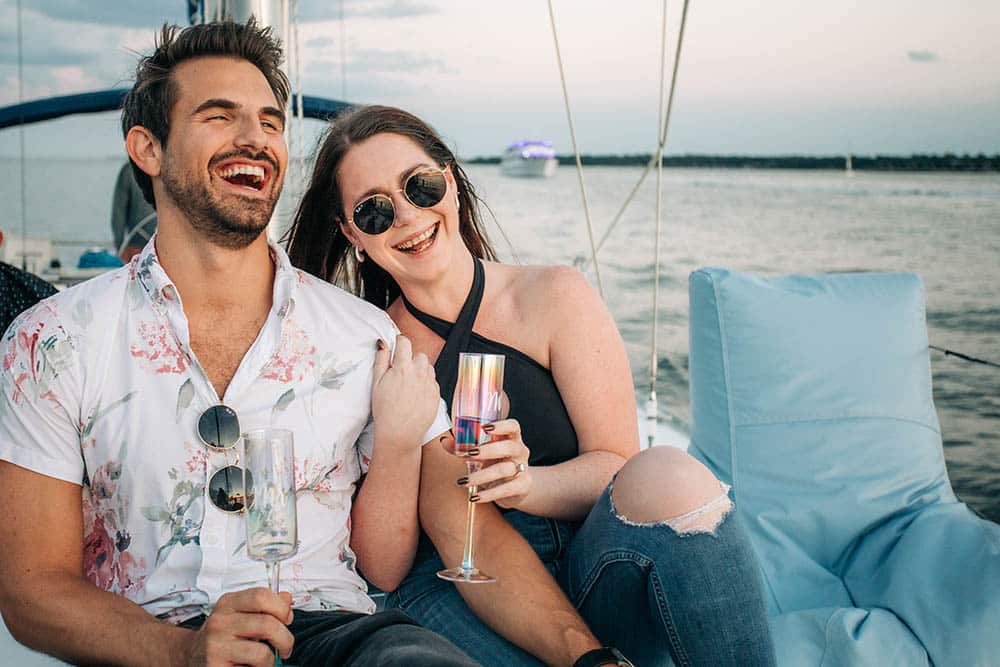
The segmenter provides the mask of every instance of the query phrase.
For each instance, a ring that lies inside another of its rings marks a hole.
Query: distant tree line
[[[1000,154],[990,156],[982,153],[975,155],[946,153],[941,155],[919,154],[904,156],[892,155],[852,156],[853,170],[892,171],[930,171],[995,172],[1000,171]],[[844,156],[745,156],[704,155],[689,154],[663,157],[663,166],[668,167],[746,168],[778,169],[846,169],[846,160]],[[651,154],[601,155],[583,154],[580,161],[585,165],[610,166],[644,166],[654,158]],[[470,164],[499,164],[501,157],[478,157],[464,161]],[[575,158],[571,155],[558,155],[559,165],[575,165]]]

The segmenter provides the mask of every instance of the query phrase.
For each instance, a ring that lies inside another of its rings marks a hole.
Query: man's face
[[[267,225],[280,194],[287,160],[287,151],[283,135],[284,116],[262,72],[248,61],[226,57],[203,57],[184,62],[175,68],[172,77],[178,92],[170,117],[170,131],[163,154],[160,173],[164,193],[192,226],[214,244],[236,249],[245,247],[258,238]]]

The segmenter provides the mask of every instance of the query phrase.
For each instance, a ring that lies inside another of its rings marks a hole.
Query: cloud
[[[397,50],[366,49],[352,51],[347,66],[348,70],[357,73],[387,73],[408,74],[416,78],[423,78],[428,71],[438,73],[447,73],[452,71],[443,59]],[[332,64],[324,62],[322,67],[328,67]]]
[[[117,0],[113,2],[106,0],[33,0],[23,9],[39,13],[49,18],[64,21],[99,24],[103,26],[138,27],[158,26],[164,22],[187,24],[187,18],[183,0]],[[3,5],[14,6],[13,0],[4,0]]]
[[[912,62],[919,63],[930,63],[939,61],[940,57],[932,51],[925,50],[911,51],[913,50],[907,52],[908,59]]]
[[[304,46],[308,49],[320,49],[326,47],[332,46],[337,42],[329,37],[320,37],[312,39],[305,42]]]
[[[92,63],[96,60],[96,53],[76,50],[57,44],[46,44],[40,40],[24,39],[22,59],[25,66],[38,65],[52,66],[75,65],[84,65]],[[16,65],[18,60],[16,31],[3,29],[0,32],[0,65]]]
[[[343,0],[344,4],[343,11],[344,18],[382,18],[391,19],[412,17],[438,13],[440,9],[431,3],[417,0]],[[340,16],[340,8],[337,2],[307,2],[299,9],[299,18],[303,21],[316,21],[339,20]]]

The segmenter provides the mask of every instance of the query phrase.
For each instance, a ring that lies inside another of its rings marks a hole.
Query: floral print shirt
[[[153,241],[127,265],[49,298],[22,314],[0,340],[0,458],[41,474],[81,485],[84,526],[84,568],[86,577],[99,588],[125,596],[161,618],[175,622],[207,613],[223,593],[265,585],[264,565],[246,556],[244,518],[218,510],[206,495],[208,478],[237,455],[208,449],[197,436],[197,421],[204,409],[221,402],[190,348],[187,322],[178,292],[157,260]],[[243,431],[271,426],[292,429],[295,439],[299,550],[282,568],[282,589],[291,591],[296,609],[340,609],[371,613],[375,606],[355,568],[355,558],[349,546],[351,499],[359,478],[365,472],[373,450],[371,395],[377,338],[394,345],[396,329],[384,311],[292,267],[282,248],[271,246],[276,269],[272,309],[221,400],[237,412]],[[443,401],[425,442],[449,429]]]

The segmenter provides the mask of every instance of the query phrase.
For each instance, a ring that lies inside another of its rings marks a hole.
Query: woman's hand
[[[439,403],[439,390],[433,367],[424,353],[413,354],[410,340],[402,335],[398,335],[390,364],[390,352],[386,344],[380,340],[375,359],[372,402],[372,411],[377,442],[384,442],[393,446],[416,451],[422,443],[421,439],[433,423]]]
[[[531,490],[533,481],[531,468],[529,464],[530,451],[523,441],[519,422],[513,418],[487,424],[482,428],[489,436],[489,441],[479,446],[477,454],[469,456],[469,460],[481,462],[484,467],[465,478],[461,478],[458,483],[477,487],[477,492],[472,498],[473,502],[494,502],[503,508],[517,508]]]

